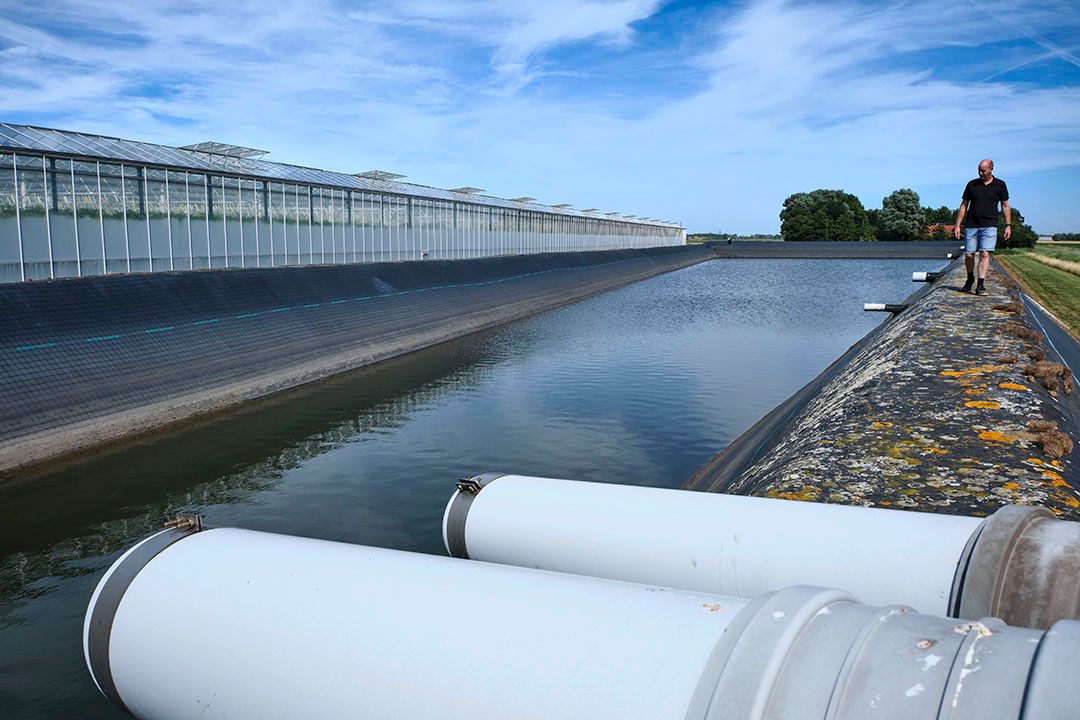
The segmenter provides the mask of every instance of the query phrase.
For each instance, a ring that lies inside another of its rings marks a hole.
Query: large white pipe
[[[872,605],[901,603],[926,613],[947,615],[956,569],[967,544],[980,525],[981,519],[899,511],[511,475],[493,476],[475,495],[457,489],[444,514],[444,541],[450,554],[483,561],[659,585],[747,598],[792,585],[805,584],[845,588]],[[457,534],[461,543],[449,542]]]
[[[685,592],[656,592],[654,588],[367,547],[232,529],[214,529],[192,534],[169,545],[140,567],[126,588],[109,584],[123,558],[103,580],[93,598],[84,635],[88,663],[99,687],[114,686],[121,703],[139,718],[537,718],[574,717],[634,719],[682,718],[703,668],[728,622],[747,601],[735,599],[716,600]],[[109,626],[108,638],[89,632],[100,595],[111,587],[122,596],[108,623],[100,612],[97,626]],[[107,670],[93,660],[108,657]]]
[[[870,608],[835,590],[795,587],[751,601],[482,563],[232,529],[171,531],[150,537],[116,562],[99,584],[88,610],[83,644],[93,679],[116,703],[142,720],[349,718],[370,720],[584,718],[603,720],[859,719],[871,716],[885,720],[1063,718],[1074,709],[1069,680],[1080,657],[1080,623],[1059,623],[1051,633],[1005,627],[996,621],[965,623],[913,613],[902,607]]]
[[[1061,619],[1080,619],[1080,523],[1061,521],[1045,508],[1006,506],[985,519],[935,514],[520,476],[489,474],[462,481],[448,504],[443,521],[444,543],[452,556],[742,597],[803,583],[848,589],[871,604],[904,603],[922,612],[974,619],[994,615],[1015,626],[1046,628]]]
[[[662,489],[599,484],[549,478],[490,474],[463,481],[446,506],[442,538],[450,555],[535,568],[746,597],[801,583],[847,588],[874,605],[900,601],[922,612],[977,619],[993,614],[1011,625],[1048,628],[1057,620],[1080,620],[1080,522],[1061,521],[1043,507],[1005,506],[986,519]]]

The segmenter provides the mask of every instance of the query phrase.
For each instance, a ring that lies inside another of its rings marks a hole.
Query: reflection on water
[[[124,717],[100,697],[82,666],[80,628],[85,605],[101,572],[122,551],[180,509],[198,509],[210,525],[229,525],[441,554],[440,518],[455,479],[474,472],[501,471],[677,488],[726,443],[815,375],[882,317],[860,312],[863,300],[901,300],[911,289],[910,272],[942,265],[923,261],[794,260],[718,260],[653,279],[524,321],[338,378],[164,435],[117,448],[73,466],[0,487],[6,518],[0,526],[0,704],[6,718],[55,716]]]

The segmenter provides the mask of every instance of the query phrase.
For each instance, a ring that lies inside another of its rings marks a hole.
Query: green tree
[[[957,211],[946,206],[941,206],[938,208],[923,207],[923,211],[927,223],[933,225],[946,225],[953,224]]]
[[[860,241],[873,239],[866,211],[858,198],[841,190],[820,189],[807,193],[795,193],[788,197],[780,214],[782,235],[785,241]]]
[[[881,209],[866,208],[868,223],[872,235],[875,240],[881,240],[880,227],[881,222],[880,219]]]
[[[926,220],[918,194],[911,189],[903,188],[895,191],[883,199],[880,215],[880,227],[878,239],[896,241],[914,241],[925,234]]]
[[[1031,226],[1027,224],[1024,217],[1014,205],[1011,210],[1012,235],[1007,242],[1004,238],[1005,221],[1003,212],[999,217],[998,226],[998,248],[1011,248],[1034,247],[1038,241],[1038,236]]]

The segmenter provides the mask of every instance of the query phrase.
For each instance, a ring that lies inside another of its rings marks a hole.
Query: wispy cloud
[[[1001,22],[1016,30],[1046,50],[1052,55],[1080,68],[1080,58],[1047,38],[1020,19],[1015,18],[1011,8],[1007,7],[1003,8],[981,4],[973,0],[968,0],[971,6],[982,12],[991,12],[996,20]],[[1075,16],[1077,8],[1073,7],[1071,11]]]
[[[915,186],[927,202],[951,204],[979,158],[992,155],[1027,215],[1044,218],[1041,227],[1080,227],[1080,211],[1062,202],[1061,176],[1080,182],[1080,76],[1074,51],[1080,24],[1066,1],[1030,7],[1003,2],[951,5],[915,0],[886,7],[877,4],[759,0],[694,8],[651,0],[551,0],[547,2],[418,0],[347,5],[328,0],[274,8],[249,0],[223,5],[200,0],[134,7],[118,0],[15,1],[0,23],[0,117],[179,144],[211,138],[273,149],[273,159],[352,171],[384,166],[436,185],[476,184],[506,195],[520,194],[682,220],[695,229],[773,230],[782,199],[792,191],[841,186],[873,205],[896,186]]]
[[[491,50],[490,67],[507,90],[519,90],[538,74],[537,59],[543,51],[565,43],[592,40],[619,45],[627,43],[631,35],[630,24],[654,14],[661,0],[554,0],[542,3],[530,3],[511,0],[479,0],[467,3],[449,3],[438,0],[409,0],[375,12],[359,11],[352,15],[358,20],[377,23],[389,26],[418,28],[428,32],[455,36]]]

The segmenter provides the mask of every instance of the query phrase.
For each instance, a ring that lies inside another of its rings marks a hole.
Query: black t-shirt
[[[979,177],[968,182],[963,193],[962,202],[970,202],[965,219],[965,227],[996,227],[998,222],[999,202],[1009,200],[1009,195],[1005,182],[995,177],[989,184],[985,184]]]

